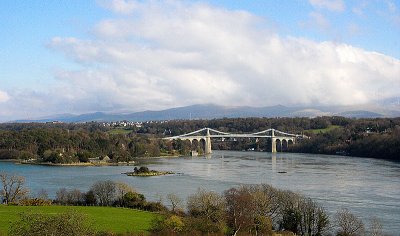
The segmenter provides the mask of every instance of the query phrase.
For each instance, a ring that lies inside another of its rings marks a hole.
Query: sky
[[[335,106],[367,104],[398,103],[400,96],[400,0],[271,0],[267,1],[223,0],[184,1],[174,0],[61,0],[57,1],[37,0],[30,1],[16,0],[0,0],[0,121],[19,119],[28,119],[66,113],[79,114],[100,111],[112,113],[163,109],[181,106],[210,103],[229,106],[268,106],[280,104],[287,106]]]

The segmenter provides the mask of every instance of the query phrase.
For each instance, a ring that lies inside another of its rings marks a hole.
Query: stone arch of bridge
[[[281,151],[283,152],[288,150],[288,140],[286,139],[282,139],[281,148],[282,150]]]
[[[199,142],[200,145],[199,146],[202,152],[204,153],[206,145],[206,139],[205,138],[201,138]]]
[[[276,150],[277,152],[281,152],[282,150],[282,142],[280,138],[277,138],[276,141]]]
[[[192,139],[191,144],[191,150],[195,150],[196,151],[199,147],[199,140],[197,139]]]

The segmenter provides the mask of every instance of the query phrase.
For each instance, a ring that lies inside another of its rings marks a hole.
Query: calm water
[[[174,193],[185,199],[190,194],[194,193],[199,187],[209,190],[220,192],[232,187],[236,187],[242,184],[254,184],[267,183],[279,188],[299,192],[320,202],[331,213],[342,207],[348,208],[357,215],[363,218],[366,225],[373,216],[378,217],[383,223],[385,232],[395,235],[400,235],[400,163],[372,159],[304,154],[279,153],[275,155],[268,153],[215,151],[209,159],[202,157],[190,158],[157,159],[147,160],[142,163],[151,169],[172,171],[181,174],[177,175],[150,177],[144,178],[126,176],[120,173],[133,170],[133,166],[77,167],[54,167],[30,165],[22,165],[5,162],[0,162],[0,170],[25,176],[28,188],[34,193],[43,188],[53,197],[60,187],[77,188],[86,192],[95,181],[109,179],[128,183],[151,200],[163,199],[169,193]]]

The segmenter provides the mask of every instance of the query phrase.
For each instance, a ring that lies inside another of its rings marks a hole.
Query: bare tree
[[[225,220],[225,201],[222,195],[214,192],[208,192],[204,190],[200,189],[195,193],[188,197],[187,206],[189,213],[193,220],[193,222],[198,222],[192,227],[196,227],[198,231],[199,230],[207,233],[220,231],[224,228]]]
[[[369,228],[370,234],[372,236],[380,236],[384,235],[383,232],[383,228],[381,223],[379,219],[375,217],[371,219]]]
[[[6,173],[2,172],[1,174],[0,172],[0,179],[2,186],[2,188],[0,192],[0,196],[2,197],[4,203],[6,204],[14,202],[17,202],[23,198],[27,196],[28,192],[29,192],[28,189],[24,188],[25,178],[22,176],[18,176],[14,175],[10,176]]]
[[[358,236],[365,235],[365,230],[364,225],[361,219],[360,219],[349,211],[349,210],[345,208],[338,211],[335,216],[336,224],[337,228],[338,227],[337,231],[337,235],[344,236]]]
[[[167,195],[167,199],[170,201],[172,208],[172,212],[176,212],[177,211],[182,210],[183,206],[182,208],[182,199],[177,196],[176,194],[171,193]]]
[[[131,192],[135,192],[135,191],[132,187],[127,184],[123,182],[116,182],[115,185],[115,194],[120,206],[123,206],[124,204],[124,197],[126,193]]]
[[[97,200],[98,200],[100,205],[103,206],[111,205],[113,200],[115,199],[116,187],[116,183],[110,180],[105,180],[107,181],[99,181],[92,185],[91,189],[96,196]]]
[[[56,192],[56,196],[55,201],[59,203],[60,204],[67,204],[68,200],[68,192],[66,188],[62,188],[60,189]]]
[[[41,189],[37,192],[36,197],[38,199],[48,200],[49,199],[48,194],[46,190],[42,188],[43,189]]]
[[[328,216],[323,208],[320,206],[310,198],[305,198],[307,197],[302,196],[299,202],[298,209],[300,214],[299,227],[301,235],[311,235],[309,236],[323,235],[328,229],[329,225],[329,221]]]
[[[71,189],[73,190],[68,191],[67,197],[68,201],[67,199],[68,204],[76,205],[83,204],[85,200],[85,195],[80,190],[76,189]]]
[[[78,205],[83,204],[85,201],[85,193],[83,193],[78,189],[67,190],[66,188],[60,188],[56,193],[56,199],[55,199],[59,204]]]
[[[255,207],[252,203],[253,203],[253,197],[250,192],[248,188],[243,186],[238,189],[232,188],[224,192],[224,194],[227,206],[226,208],[227,224],[231,227],[233,231],[233,235],[237,235],[239,231],[247,230],[253,226],[254,218],[254,214],[253,214]]]

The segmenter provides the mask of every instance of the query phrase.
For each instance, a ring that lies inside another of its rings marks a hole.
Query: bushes
[[[18,159],[20,155],[20,151],[16,150],[2,149],[0,149],[0,160],[2,159],[6,160],[7,159]]]
[[[249,186],[243,186],[237,189],[233,188],[225,192],[225,197],[227,204],[227,222],[233,233],[243,232],[251,234],[254,233],[260,233],[268,235],[272,234],[272,229],[286,231],[287,230],[300,235],[320,235],[326,231],[329,225],[328,217],[323,208],[309,198],[303,196],[289,191],[284,191],[274,188],[269,185],[253,185]]]
[[[233,188],[225,191],[223,195],[213,192],[208,192],[201,189],[188,197],[187,215],[177,216],[175,212],[160,219],[160,217],[154,224],[153,231],[161,234],[180,235],[206,234],[215,235],[273,235],[273,230],[281,232],[290,232],[300,235],[307,235],[311,236],[324,235],[329,230],[329,220],[325,211],[320,205],[308,198],[290,191],[283,191],[275,188],[269,185],[247,185],[237,188]]]
[[[24,199],[19,202],[18,205],[25,206],[48,206],[52,205],[52,201],[51,200],[47,200],[38,198],[34,198],[32,199]]]
[[[56,198],[54,201],[59,204],[66,205],[84,205],[85,201],[85,197],[86,195],[79,190],[77,189],[68,190],[65,188],[60,188],[56,193]]]
[[[341,236],[360,236],[365,235],[365,230],[363,222],[357,217],[351,213],[348,209],[341,209],[336,213],[335,218],[335,223],[337,227],[337,230],[336,235]]]
[[[95,205],[104,206],[117,206],[138,209],[155,212],[163,212],[169,210],[159,202],[147,202],[143,194],[138,193],[128,185],[124,183],[111,181],[110,179],[105,181],[99,181],[94,184],[88,192],[84,193],[77,189],[68,190],[64,188],[59,189],[56,194],[55,203],[63,205],[87,205],[91,206]]]
[[[54,215],[50,215],[30,213],[25,213],[21,214],[20,219],[12,224],[10,228],[9,235],[12,236],[38,236],[47,235],[70,236],[88,236],[95,235],[95,231],[91,225],[88,222],[86,218],[83,214],[73,211],[70,211],[65,213]]]
[[[84,151],[86,150],[79,152],[76,154],[80,162],[89,162],[90,157],[91,158],[94,158],[95,157],[94,154],[88,151]]]
[[[192,227],[202,232],[207,233],[215,233],[222,232],[225,226],[225,211],[226,203],[224,197],[217,193],[204,191],[206,190],[199,189],[196,193],[189,196],[188,199],[188,212],[191,217],[192,221],[196,223]]]
[[[138,169],[137,167],[134,168],[134,172],[135,174],[146,173],[150,173],[150,169],[149,171],[148,167],[145,167],[143,166]]]

